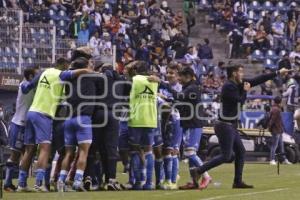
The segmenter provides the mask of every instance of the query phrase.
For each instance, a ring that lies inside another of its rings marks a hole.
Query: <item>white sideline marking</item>
[[[209,198],[199,199],[202,200],[212,200],[223,199],[231,197],[236,197],[249,196],[259,194],[269,193],[281,191],[290,189],[288,188],[277,188],[279,189],[268,190],[257,192],[244,193],[232,195],[223,195]]]
[[[180,193],[184,193],[186,191],[179,190],[177,191],[175,191],[171,192],[173,191],[162,193],[164,194],[157,194],[153,196],[161,196],[168,195],[172,195]]]

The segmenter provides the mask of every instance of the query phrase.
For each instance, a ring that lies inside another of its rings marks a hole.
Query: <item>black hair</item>
[[[207,45],[210,43],[209,39],[207,38],[204,39],[204,40]]]
[[[279,96],[276,96],[274,99],[274,103],[276,104],[280,104],[282,100],[283,99]]]
[[[35,74],[35,69],[37,68],[25,68],[23,72],[23,74],[26,80],[29,81],[31,75],[33,78]]]
[[[176,70],[178,73],[180,70],[180,66],[177,64],[169,64],[167,67],[167,69]]]
[[[79,69],[86,68],[88,66],[89,62],[90,61],[86,58],[84,57],[80,57],[76,59],[71,63],[71,69]]]
[[[69,60],[65,58],[61,57],[57,59],[56,62],[57,65],[65,65],[69,64]]]
[[[238,72],[237,71],[244,66],[239,65],[234,65],[232,66],[227,67],[227,70],[226,68],[228,78],[231,78],[234,72]]]
[[[178,72],[180,74],[178,75],[185,76],[189,76],[194,77],[195,75],[194,70],[193,69],[189,67],[186,67],[184,68]]]
[[[89,54],[84,52],[85,51],[79,50],[75,49],[77,50],[75,50],[72,52],[71,61],[73,61],[78,58],[81,57],[83,57],[87,59],[91,59],[92,57],[93,56]]]

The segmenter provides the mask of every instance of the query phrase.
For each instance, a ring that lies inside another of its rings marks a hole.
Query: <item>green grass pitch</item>
[[[245,164],[244,173],[244,178],[245,182],[254,185],[256,189],[238,190],[231,189],[232,184],[234,167],[233,164],[225,164],[209,172],[213,178],[213,182],[221,183],[220,187],[212,183],[206,190],[202,191],[197,190],[187,191],[178,190],[174,191],[133,191],[111,192],[104,191],[98,192],[92,192],[80,193],[76,192],[68,193],[57,193],[53,192],[49,193],[4,193],[4,199],[19,200],[87,200],[91,199],[108,200],[148,200],[152,199],[169,200],[230,200],[300,200],[300,168],[299,164],[293,165],[281,165],[280,171],[280,175],[277,175],[277,167],[266,164]],[[189,180],[187,164],[181,162],[180,180],[178,184],[183,184]],[[127,179],[127,175],[119,173],[118,176],[119,181],[125,183]],[[32,178],[30,181],[32,186],[33,181]],[[119,171],[121,171],[121,167],[119,167]]]

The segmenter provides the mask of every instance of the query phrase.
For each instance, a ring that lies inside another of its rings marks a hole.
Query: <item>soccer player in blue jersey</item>
[[[37,70],[33,68],[28,68],[24,70],[24,80],[20,83],[16,103],[16,110],[11,122],[9,129],[9,146],[11,150],[11,154],[7,161],[6,166],[6,173],[4,185],[4,190],[10,192],[14,192],[17,188],[13,185],[12,180],[14,171],[18,168],[20,157],[23,153],[24,147],[24,135],[26,119],[26,115],[32,102],[34,96],[34,92],[33,90],[26,94],[23,92],[22,87],[23,84],[26,84],[33,79],[35,75]]]

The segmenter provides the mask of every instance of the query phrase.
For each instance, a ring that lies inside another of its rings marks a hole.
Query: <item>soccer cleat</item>
[[[11,185],[5,186],[4,185],[4,190],[7,192],[15,192],[17,190],[16,185],[15,187],[12,183]]]
[[[153,184],[144,184],[143,186],[143,190],[154,190],[155,188]]]
[[[177,183],[171,183],[170,188],[170,190],[177,190],[178,188]]]
[[[234,189],[252,189],[255,187],[252,185],[247,185],[246,183],[242,182],[238,183],[234,183],[232,187]]]
[[[34,185],[33,190],[35,192],[49,192],[49,191],[45,186],[41,185],[42,186]]]
[[[120,185],[123,191],[124,190],[130,190],[134,187],[133,186],[131,183],[127,183],[125,184],[120,184]]]
[[[189,181],[186,185],[180,186],[179,187],[180,190],[187,190],[198,189],[198,188],[194,183],[190,182]]]
[[[209,175],[208,177],[204,178],[206,177],[203,177],[199,186],[199,188],[200,190],[205,189],[208,187],[209,183],[211,183],[212,179]]]
[[[171,190],[172,184],[172,182],[170,181],[164,181],[162,185],[163,189],[166,190]]]
[[[91,189],[92,184],[92,180],[90,176],[87,176],[84,181],[84,188],[88,191],[92,190]]]
[[[283,162],[283,164],[289,165],[293,164],[291,162],[290,163],[288,159],[285,159]]]
[[[56,185],[57,191],[60,192],[65,192],[66,190],[66,186],[64,182],[62,181],[58,181]]]
[[[277,162],[275,160],[271,160],[270,163],[270,165],[277,165]]]
[[[83,184],[81,183],[79,184],[73,184],[73,185],[72,189],[78,192],[84,192],[88,191],[85,189]]]
[[[32,192],[32,191],[28,186],[24,187],[18,186],[16,191],[19,192]]]
[[[107,184],[107,190],[110,191],[118,191],[122,190],[121,186],[116,180],[115,182],[113,181]]]

